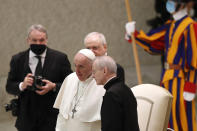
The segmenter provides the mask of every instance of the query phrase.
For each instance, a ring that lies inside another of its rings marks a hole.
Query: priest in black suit
[[[138,121],[137,112],[137,104],[136,99],[129,87],[127,86],[122,82],[116,76],[117,67],[115,62],[111,57],[107,56],[100,56],[102,57],[97,57],[93,64],[93,76],[95,79],[97,84],[99,85],[103,85],[106,90],[106,92],[103,98],[103,101],[101,109],[101,127],[102,131],[139,131]]]
[[[65,77],[71,73],[72,73],[71,66],[66,54],[60,52],[47,47],[48,38],[46,29],[41,25],[33,25],[29,28],[28,33],[27,42],[31,47],[27,50],[19,53],[13,56],[10,63],[10,70],[8,76],[6,87],[6,91],[11,94],[18,96],[19,103],[16,123],[15,125],[18,131],[55,131],[56,122],[58,110],[53,109],[53,105],[60,87]],[[44,78],[42,78],[42,82],[38,81],[36,76],[40,76]]]

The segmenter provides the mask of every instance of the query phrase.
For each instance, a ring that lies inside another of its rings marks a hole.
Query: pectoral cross
[[[76,107],[75,105],[74,108],[72,110],[72,118],[74,118],[74,114],[78,111],[75,109]]]

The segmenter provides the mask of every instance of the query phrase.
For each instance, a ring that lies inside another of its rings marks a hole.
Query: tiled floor
[[[0,131],[17,131],[15,127],[14,128],[15,120],[16,118],[11,115],[11,112],[5,112],[5,111],[1,106],[0,111]]]

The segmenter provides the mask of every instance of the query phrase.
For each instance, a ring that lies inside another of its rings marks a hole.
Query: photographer
[[[18,131],[55,131],[55,128],[58,111],[52,108],[56,97],[60,87],[65,77],[72,72],[70,65],[70,63],[67,58],[66,54],[56,51],[47,47],[48,38],[46,29],[41,25],[32,25],[28,31],[27,43],[30,45],[30,49],[19,53],[13,56],[10,63],[10,70],[7,81],[6,89],[8,93],[18,96],[17,117],[16,123],[15,125]]]

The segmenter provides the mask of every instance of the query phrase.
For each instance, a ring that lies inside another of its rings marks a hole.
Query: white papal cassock
[[[101,120],[100,116],[100,112],[102,101],[103,96],[106,90],[102,87],[104,86],[99,86],[97,85],[95,80],[91,77],[84,81],[83,82],[79,80],[75,72],[67,76],[62,85],[58,95],[55,102],[54,107],[59,109],[59,112],[57,120],[56,131],[100,131],[101,129],[101,125],[100,120]],[[76,106],[76,111],[74,114],[74,118],[73,115],[72,109],[73,111],[75,104]]]

